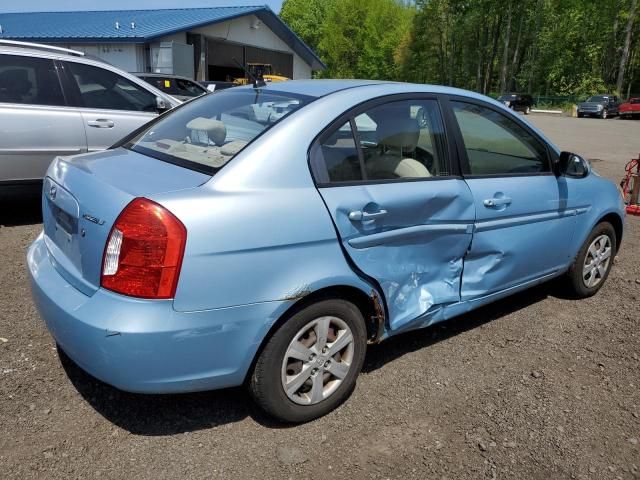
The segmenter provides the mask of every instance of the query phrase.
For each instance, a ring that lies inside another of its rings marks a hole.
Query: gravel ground
[[[640,218],[629,216],[623,246],[608,282],[597,296],[580,302],[564,299],[555,284],[543,285],[442,325],[404,335],[370,349],[356,391],[344,406],[322,419],[297,427],[278,426],[256,409],[242,389],[174,396],[144,396],[124,393],[96,381],[56,353],[55,346],[33,307],[25,271],[25,248],[40,230],[37,197],[0,199],[4,228],[0,229],[0,478],[9,478],[346,478],[553,479],[576,478],[611,479],[640,478],[640,313]],[[618,182],[625,162],[640,152],[640,122],[531,115],[530,119],[561,147],[585,155],[602,174]]]

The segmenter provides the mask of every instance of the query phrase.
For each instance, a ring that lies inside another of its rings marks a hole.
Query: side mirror
[[[584,178],[589,174],[590,168],[589,164],[585,159],[578,155],[570,152],[563,151],[554,165],[555,174],[558,176],[562,175],[574,178]]]
[[[156,96],[156,109],[159,114],[163,113],[171,109],[171,106],[162,98],[158,96],[157,98]]]

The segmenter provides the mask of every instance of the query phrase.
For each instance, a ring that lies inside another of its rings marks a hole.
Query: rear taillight
[[[101,286],[115,292],[134,297],[157,299],[168,299],[174,297],[182,262],[187,233],[183,224],[170,212],[159,204],[144,198],[137,198],[126,206],[117,219],[110,233],[104,254],[101,278]]]

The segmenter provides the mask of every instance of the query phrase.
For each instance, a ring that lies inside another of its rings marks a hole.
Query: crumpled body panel
[[[464,181],[455,179],[447,180],[432,181],[322,188],[320,192],[333,218],[346,253],[360,271],[378,283],[386,299],[389,328],[393,330],[399,329],[437,306],[460,302],[460,283],[464,256],[471,242],[474,213],[473,202],[468,188]],[[349,219],[350,213],[360,211],[373,213],[385,210],[385,215],[367,221]]]
[[[471,247],[466,257],[462,282],[462,300],[477,298],[530,281],[565,268],[570,258],[570,247],[578,213],[577,209],[567,206],[567,191],[564,179],[550,175],[501,178],[482,178],[468,179],[467,183],[474,194],[477,216]],[[509,204],[496,208],[486,205],[487,200],[509,197]]]

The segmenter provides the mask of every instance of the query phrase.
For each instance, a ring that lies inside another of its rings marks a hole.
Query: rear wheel
[[[529,115],[531,112],[531,107],[529,106],[527,106],[524,111],[525,116],[526,115]]]
[[[366,349],[366,327],[360,310],[350,302],[338,299],[318,301],[294,314],[270,338],[257,361],[249,382],[249,389],[256,402],[268,413],[282,421],[296,423],[309,421],[326,414],[342,403],[354,389],[357,377],[362,367]]]
[[[615,230],[609,222],[602,222],[595,227],[583,245],[568,273],[568,283],[572,293],[581,298],[585,298],[594,295],[602,287],[610,272],[617,249]]]
[[[577,116],[578,118],[582,118],[585,116],[581,113],[578,113]]]

